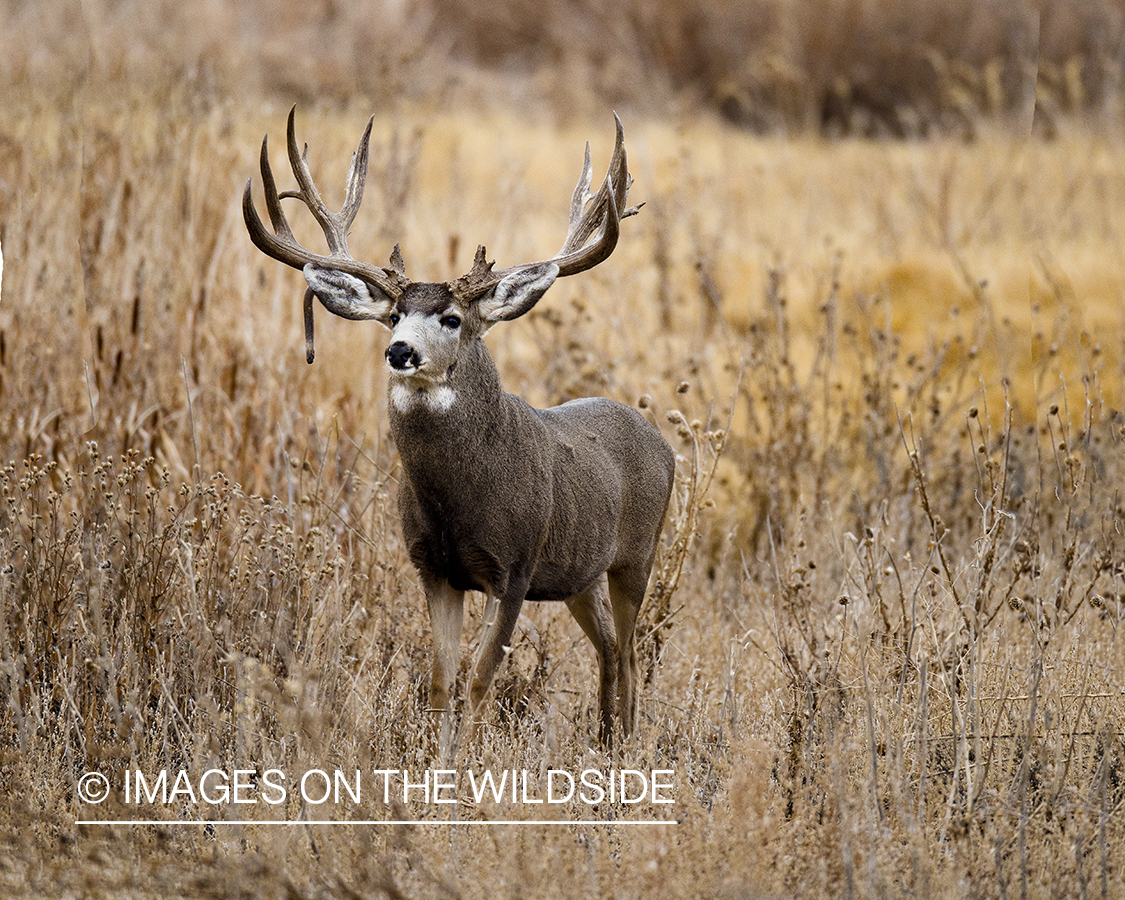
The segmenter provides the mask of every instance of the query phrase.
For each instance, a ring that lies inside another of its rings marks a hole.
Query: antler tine
[[[614,193],[617,198],[619,215],[623,218],[636,214],[640,207],[639,205],[631,212],[625,207],[628,191],[632,184],[632,176],[628,171],[623,136],[623,126],[615,111],[614,115],[617,133],[614,157],[610,167],[615,176]],[[618,150],[620,155],[618,160]]]
[[[264,136],[260,153],[260,167],[262,175],[267,209],[272,225],[276,234],[291,241],[295,240],[282,208],[275,181],[269,161],[268,150],[268,136]]]
[[[295,268],[302,268],[308,262],[313,261],[313,255],[297,244],[279,203],[279,199],[268,161],[265,139],[262,151],[262,171],[267,207],[276,235],[266,229],[257,212],[252,195],[252,178],[248,179],[245,186],[242,205],[245,223],[252,241],[258,248],[271,257]]]
[[[370,136],[375,116],[370,116],[356,152],[352,154],[347,181],[346,189],[345,202],[339,214],[346,222],[347,226],[345,230],[349,229],[355,218],[362,200],[367,174]]]
[[[580,220],[585,206],[594,197],[590,190],[592,179],[591,150],[587,140],[585,148],[584,166],[578,182],[573,193],[569,212],[568,239],[564,244],[565,249],[576,225]]]
[[[302,200],[320,225],[328,243],[331,255],[348,254],[346,237],[347,225],[342,220],[342,214],[346,209],[346,203],[340,214],[332,214],[328,209],[315,185],[308,166],[307,155],[307,145],[305,143],[303,152],[299,152],[295,135],[295,104],[290,111],[287,123],[287,150],[291,167],[300,187],[300,191],[287,191],[280,194],[280,198],[294,198]],[[350,193],[351,186],[349,177],[348,193]]]
[[[370,135],[374,118],[369,120],[349,168],[344,206],[335,214],[328,210],[315,185],[308,167],[307,154],[298,151],[295,133],[295,106],[290,110],[287,126],[287,146],[290,163],[300,190],[278,192],[268,157],[267,139],[263,139],[260,162],[267,209],[274,233],[268,231],[259,217],[252,198],[252,180],[248,180],[243,197],[243,212],[248,231],[254,244],[269,256],[296,268],[301,268],[310,263],[354,275],[394,298],[400,297],[409,283],[397,247],[390,269],[358,261],[351,257],[347,245],[347,233],[357,214],[363,195],[368,163]],[[297,242],[283,212],[280,199],[297,198],[306,205],[322,229],[330,250],[327,256],[311,252]]]

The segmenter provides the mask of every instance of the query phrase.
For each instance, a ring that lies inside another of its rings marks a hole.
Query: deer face
[[[430,384],[446,383],[453,374],[463,340],[472,338],[479,329],[473,309],[464,309],[456,303],[448,287],[442,284],[419,283],[410,285],[388,314],[385,323],[392,331],[390,343],[385,354],[392,378],[405,380],[420,388]]]

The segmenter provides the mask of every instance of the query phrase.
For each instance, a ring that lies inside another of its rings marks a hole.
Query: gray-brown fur
[[[306,301],[306,340],[312,361],[312,295],[330,312],[352,319],[375,319],[390,329],[388,393],[391,429],[403,463],[399,503],[406,543],[425,590],[435,642],[430,704],[440,718],[442,754],[449,750],[465,590],[480,590],[490,597],[470,691],[471,712],[478,713],[508,647],[523,601],[564,601],[595,648],[600,668],[600,724],[608,740],[616,717],[627,735],[636,718],[636,669],[633,638],[673,482],[675,456],[657,429],[631,408],[607,399],[584,399],[540,411],[501,389],[498,373],[481,337],[495,324],[525,315],[559,276],[581,272],[608,258],[618,238],[620,220],[638,211],[625,205],[629,179],[620,122],[611,167],[597,194],[590,193],[590,150],[571,204],[567,241],[552,260],[495,270],[480,247],[471,272],[452,282],[436,284],[410,282],[397,247],[388,269],[356,262],[346,252],[346,232],[359,206],[366,169],[366,132],[353,161],[344,209],[334,215],[325,209],[295,143],[292,112],[288,132],[291,162],[302,190],[266,198],[274,235],[259,221],[247,187],[243,209],[252,238],[263,251],[304,271],[310,289]],[[320,257],[297,245],[280,209],[280,196],[295,196],[311,208],[325,231],[332,253]],[[268,192],[275,190],[263,142],[262,169]]]

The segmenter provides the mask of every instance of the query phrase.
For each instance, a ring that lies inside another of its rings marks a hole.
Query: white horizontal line
[[[665,826],[678,825],[678,820],[476,820],[455,821],[451,820],[76,820],[74,825],[135,826],[205,826],[210,825],[243,826],[258,825],[281,826],[315,825],[320,826],[401,826],[405,825],[424,826],[607,826]]]

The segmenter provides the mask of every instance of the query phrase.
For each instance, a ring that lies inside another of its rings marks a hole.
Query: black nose
[[[391,367],[397,370],[403,370],[410,366],[417,366],[418,358],[414,348],[402,341],[396,341],[389,346],[385,352],[385,356]]]

